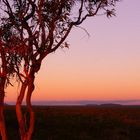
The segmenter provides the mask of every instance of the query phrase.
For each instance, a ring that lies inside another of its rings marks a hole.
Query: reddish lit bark
[[[26,89],[28,84],[28,82],[26,79],[22,84],[19,96],[18,95],[16,106],[16,113],[19,126],[19,128],[21,140],[27,140],[25,139],[26,137],[26,127],[24,126],[26,126],[25,122],[26,124],[24,117],[22,113],[22,107],[21,109],[23,99],[25,94]]]
[[[35,120],[34,112],[32,108],[31,101],[31,97],[34,90],[34,78],[35,80],[34,73],[36,73],[32,71],[28,77],[28,79],[23,83],[22,84],[22,85],[19,97],[18,97],[16,105],[16,111],[19,127],[20,134],[21,140],[31,140],[34,128],[34,124]],[[26,88],[27,88],[26,100],[27,110],[28,111],[30,116],[29,117],[29,127],[28,124],[28,120],[26,120],[26,114],[25,116],[22,112],[22,108],[21,107],[24,96],[25,96]],[[28,129],[27,127],[28,125]]]
[[[32,108],[31,99],[31,97],[35,87],[34,84],[34,78],[35,78],[33,73],[30,77],[29,81],[27,94],[26,97],[26,103],[28,111],[30,115],[29,126],[27,133],[27,140],[31,140],[34,129],[34,125],[35,119],[34,112]]]
[[[1,78],[0,79],[0,131],[2,140],[7,140],[7,135],[5,123],[4,114],[3,115],[4,107],[4,100],[5,92],[4,91],[5,79]]]
[[[4,112],[3,114],[4,110],[4,102],[5,92],[4,88],[5,90],[6,77],[7,67],[6,63],[6,59],[4,51],[2,46],[2,42],[0,40],[0,51],[1,61],[0,76],[0,131],[2,140],[7,140],[7,135],[5,121],[4,116]]]

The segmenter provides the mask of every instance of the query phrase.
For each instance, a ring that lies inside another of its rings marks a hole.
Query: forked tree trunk
[[[7,135],[5,121],[3,112],[4,114],[3,110],[4,112],[4,101],[5,91],[4,93],[5,80],[1,78],[0,81],[0,132],[2,140],[8,140]]]
[[[19,97],[18,96],[16,107],[17,117],[19,125],[20,132],[21,138],[21,140],[30,140],[32,139],[32,135],[34,130],[35,117],[33,109],[32,110],[31,97],[35,87],[34,84],[35,77],[35,73],[39,71],[41,65],[41,61],[39,61],[38,65],[33,65],[30,70],[29,74],[27,73],[26,81],[23,83],[22,84],[22,85]],[[26,118],[26,114],[24,118],[21,110],[21,106],[26,90],[27,87],[28,91],[27,89],[26,99],[26,103],[27,109],[29,113],[29,122]]]
[[[33,74],[28,77],[28,81],[25,81],[22,85],[21,89],[20,94],[18,97],[16,105],[16,112],[19,125],[19,128],[21,140],[31,140],[34,128],[35,117],[34,116],[34,112],[32,108],[31,101],[31,96],[34,90],[34,74]],[[28,119],[27,121],[26,116],[23,115],[21,106],[22,104],[23,99],[25,95],[26,89],[27,87],[26,101],[27,109],[29,113],[30,116],[28,117],[30,118],[29,121],[29,127],[28,124]],[[28,129],[27,127],[28,125]]]
[[[22,82],[22,84],[19,96],[18,95],[16,106],[16,113],[19,126],[19,128],[21,140],[26,140],[26,123],[24,117],[22,113],[22,107],[21,109],[22,105],[23,99],[25,95],[26,90],[28,83],[28,82],[26,79],[23,84]]]

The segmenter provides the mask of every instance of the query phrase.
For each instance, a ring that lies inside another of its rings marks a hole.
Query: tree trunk
[[[25,94],[26,89],[28,84],[28,82],[26,79],[23,84],[22,82],[22,84],[19,96],[18,95],[16,106],[16,113],[19,126],[19,128],[21,140],[26,140],[26,123],[22,113],[22,107],[21,109],[23,99]]]
[[[23,83],[21,89],[20,94],[17,100],[16,109],[17,117],[19,125],[20,132],[21,138],[21,140],[30,140],[32,139],[32,135],[34,130],[35,117],[33,109],[32,110],[31,97],[35,87],[34,84],[35,77],[35,73],[39,71],[41,62],[40,60],[38,65],[33,65],[30,70],[31,71],[26,74],[27,78],[26,76],[26,82]],[[21,106],[26,90],[27,87],[28,91],[27,89],[26,99],[26,103],[27,109],[29,113],[29,122],[26,118],[26,114],[24,118],[23,117],[22,111],[21,110]]]
[[[5,83],[3,79],[1,77],[0,80],[0,131],[2,140],[8,140],[7,135],[6,129],[4,115],[3,113],[4,109],[4,98],[5,94],[4,89]]]
[[[30,78],[29,80],[28,89],[26,97],[26,102],[28,111],[30,115],[29,126],[27,133],[27,140],[31,140],[34,128],[34,124],[35,120],[34,112],[32,108],[31,99],[31,97],[35,87],[34,84],[34,73]]]
[[[21,140],[31,140],[34,128],[34,124],[35,120],[34,112],[32,108],[31,101],[31,96],[34,90],[34,73],[31,77],[31,74],[28,78],[28,82],[27,80],[23,83],[22,84],[21,90],[20,91],[20,95],[18,97],[16,105],[16,112],[19,125],[20,134]],[[21,105],[24,97],[25,96],[26,88],[28,88],[26,96],[26,101],[27,109],[29,113],[30,117],[29,122],[29,127],[28,124],[28,123],[26,119],[26,115],[24,118],[24,114],[23,116]],[[28,126],[28,128],[26,127]]]

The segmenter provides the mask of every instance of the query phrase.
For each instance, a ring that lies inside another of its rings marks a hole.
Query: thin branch
[[[75,26],[77,27],[85,31],[85,32],[88,36],[89,38],[90,36],[90,35],[86,29],[78,25]]]
[[[82,21],[85,21],[88,17],[92,17],[96,15],[101,7],[102,1],[101,1],[97,7],[97,8],[95,12],[91,14],[90,12],[90,14],[86,14],[82,19],[77,22],[72,23],[75,25],[80,25],[80,24],[84,22]]]
[[[66,38],[69,34],[73,26],[73,22],[72,22],[69,27],[69,28],[65,34],[63,38],[61,38],[61,39],[57,45],[53,48],[51,49],[49,53],[53,52],[60,47],[60,45],[64,42]]]

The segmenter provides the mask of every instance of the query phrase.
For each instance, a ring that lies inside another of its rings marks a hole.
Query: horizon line
[[[134,99],[136,100],[132,99],[133,100],[128,99],[130,100],[40,100],[32,101],[32,104],[35,105],[81,105],[94,104],[98,105],[105,104],[114,104],[129,105],[140,105],[140,99]],[[7,101],[4,103],[8,104],[12,104],[12,105],[16,103],[16,101]],[[23,104],[25,104],[25,101],[23,101]]]

